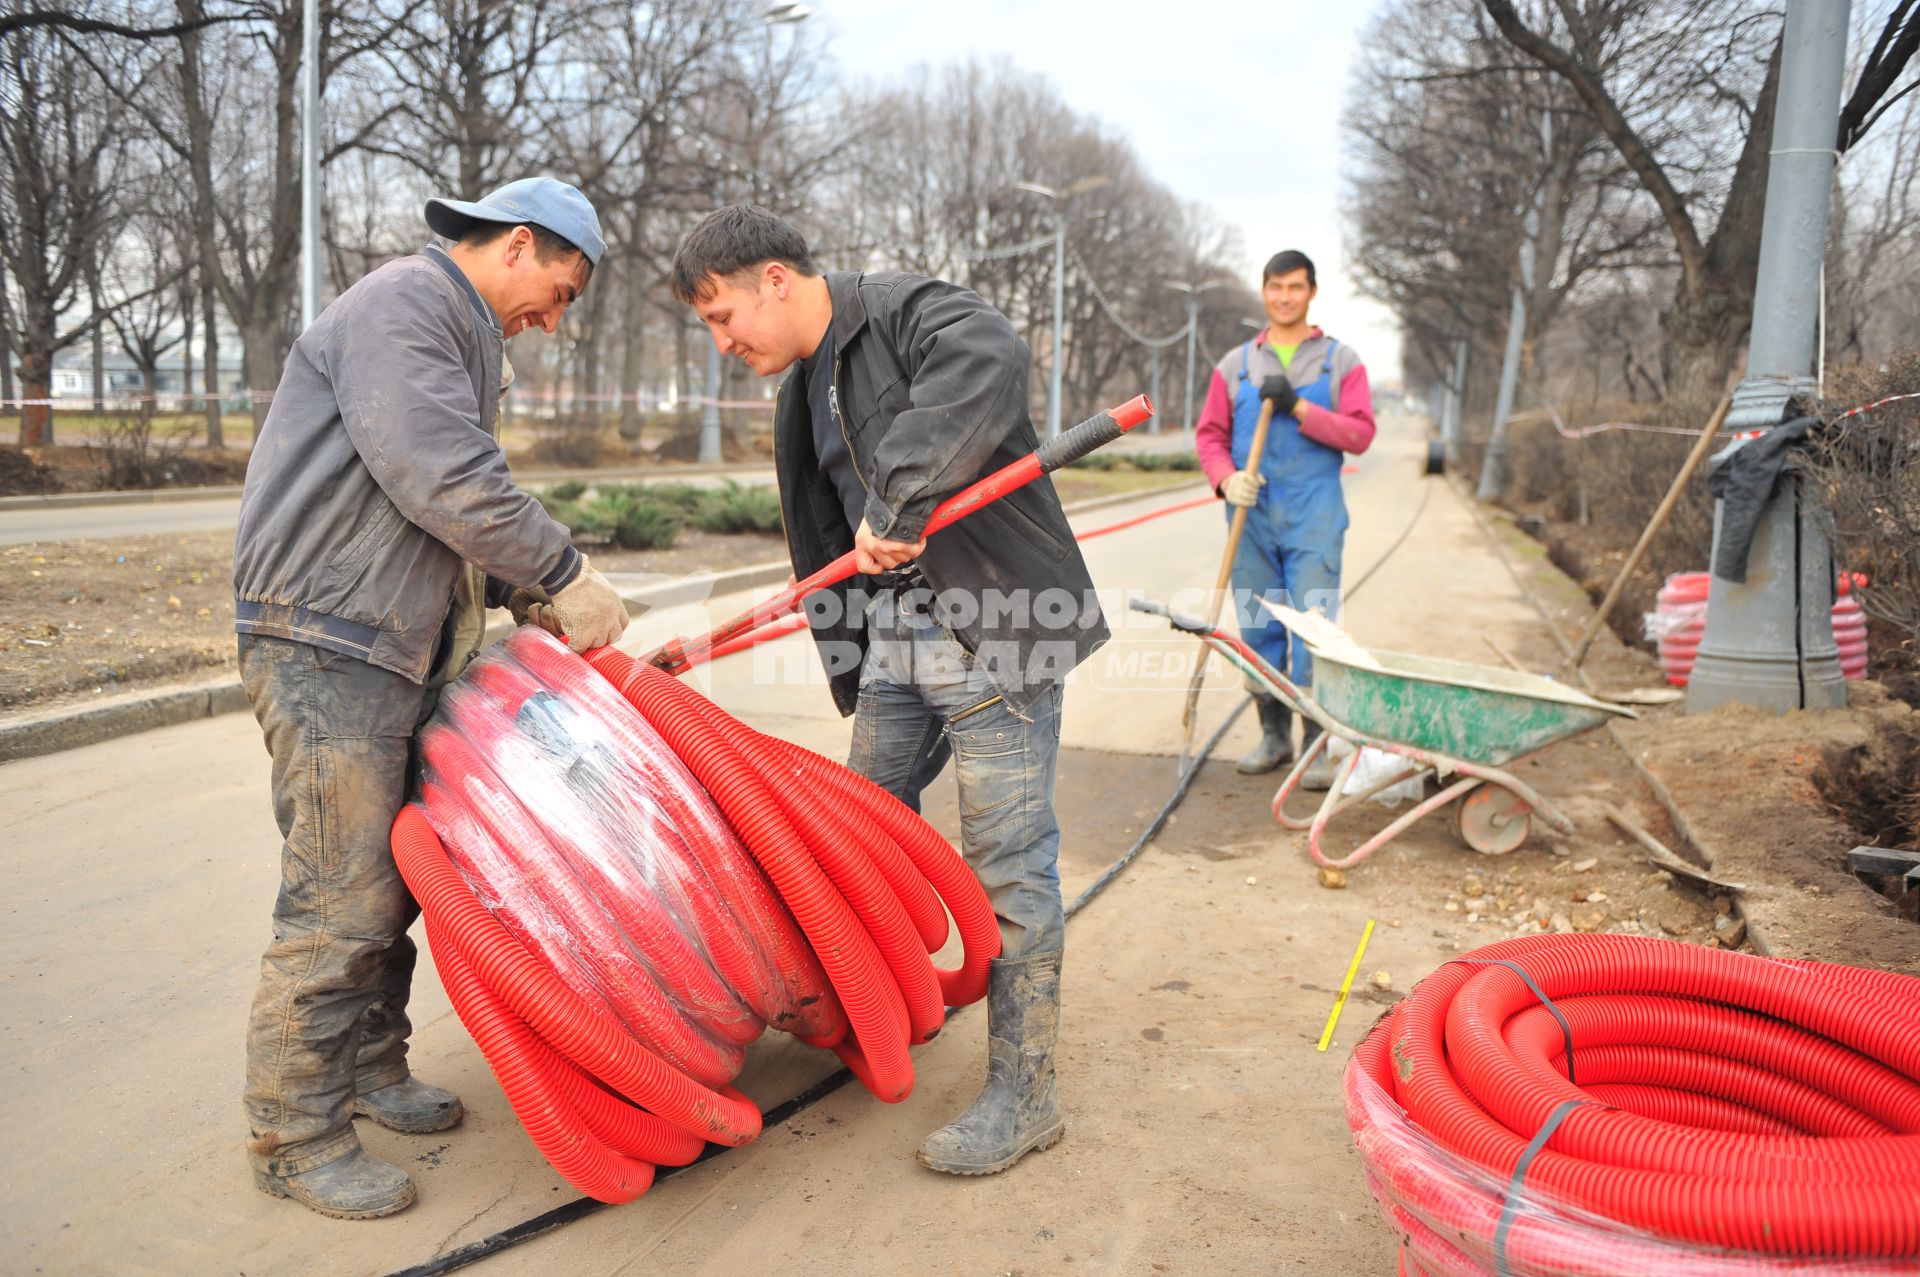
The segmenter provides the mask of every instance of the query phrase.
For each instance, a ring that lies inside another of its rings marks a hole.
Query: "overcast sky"
[[[1046,75],[1067,103],[1129,137],[1150,172],[1183,199],[1204,201],[1242,233],[1246,278],[1257,286],[1260,264],[1281,248],[1299,248],[1315,260],[1320,286],[1310,318],[1361,353],[1376,383],[1399,378],[1399,337],[1387,311],[1357,296],[1347,276],[1339,201],[1341,165],[1340,115],[1350,59],[1377,0],[1239,5],[1132,0],[956,0],[926,5],[887,0],[808,0],[843,73],[885,79],[914,64],[1007,56],[1019,67]]]

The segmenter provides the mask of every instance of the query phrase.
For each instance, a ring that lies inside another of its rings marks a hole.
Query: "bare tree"
[[[141,417],[150,419],[156,408],[159,366],[163,356],[181,342],[191,340],[193,247],[190,238],[177,233],[186,220],[184,195],[157,173],[138,183],[134,193],[135,206],[126,222],[126,233],[102,271],[114,296],[131,299],[110,311],[108,318],[120,344],[140,374],[142,386]]]
[[[70,316],[85,284],[89,265],[114,238],[122,173],[133,140],[125,99],[109,89],[57,28],[21,27],[0,38],[0,257],[19,292],[19,312],[13,316],[24,399],[19,437],[22,447],[52,442],[51,375],[55,353],[94,332],[106,316],[89,304],[77,319]],[[99,55],[124,85],[139,85],[148,79],[154,62],[136,45],[119,45]]]

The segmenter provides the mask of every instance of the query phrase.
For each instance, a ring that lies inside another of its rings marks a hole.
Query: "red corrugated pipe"
[[[1347,1113],[1373,1189],[1404,1243],[1404,1270],[1453,1277],[1491,1273],[1729,1277],[1733,1274],[1916,1274],[1920,1265],[1920,979],[1823,963],[1781,961],[1632,936],[1559,935],[1523,938],[1474,951],[1423,980],[1360,1044],[1347,1071]]]

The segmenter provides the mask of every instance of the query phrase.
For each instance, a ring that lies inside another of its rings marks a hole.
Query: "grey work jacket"
[[[833,312],[828,334],[837,421],[868,497],[864,518],[878,537],[916,541],[938,502],[1038,448],[1027,405],[1029,351],[1005,316],[969,289],[927,277],[889,273],[827,273]],[[1049,478],[1043,477],[932,535],[917,562],[934,596],[936,611],[1015,711],[1022,711],[1110,637],[1088,570]],[[783,383],[775,420],[776,467],[793,570],[804,578],[852,547],[853,537],[840,496],[818,462],[807,395]],[[853,714],[868,636],[857,592],[879,590],[876,578],[858,577],[808,597],[806,609],[841,714]]]
[[[381,266],[335,300],[295,343],[249,461],[234,554],[237,631],[301,641],[348,654],[422,683],[430,673],[463,560],[499,583],[558,590],[577,577],[582,560],[567,531],[512,482],[495,430],[504,342],[496,315],[448,255],[435,248]]]

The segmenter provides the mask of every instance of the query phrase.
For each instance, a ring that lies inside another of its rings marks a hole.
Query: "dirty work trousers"
[[[1005,958],[1063,948],[1064,921],[1058,869],[1060,830],[1053,803],[1059,746],[1061,687],[1054,685],[1020,716],[1009,709],[983,671],[950,632],[925,614],[902,614],[884,597],[870,613],[871,643],[862,668],[849,765],[918,812],[923,791],[952,759],[955,766],[962,830],[962,854],[983,885],[998,920]]]
[[[405,797],[413,736],[437,702],[437,693],[358,659],[294,641],[242,634],[239,640],[241,674],[272,760],[272,800],[282,836],[281,883],[248,1028],[245,1103],[250,1130],[249,1151],[256,1168],[281,1177],[299,1174],[338,1159],[358,1147],[350,1116],[354,1095],[404,1080],[410,1021],[405,1013],[417,949],[405,933],[420,911],[394,865],[389,829]]]
[[[1304,642],[1289,632],[1258,600],[1262,598],[1302,611],[1318,610],[1330,620],[1337,620],[1340,591],[1342,538],[1334,535],[1324,544],[1311,548],[1283,542],[1284,515],[1277,500],[1264,499],[1249,511],[1230,575],[1238,630],[1254,651],[1303,690],[1313,687],[1312,657]],[[1228,506],[1229,525],[1234,507]]]

